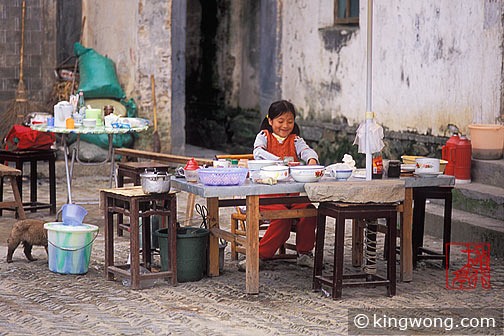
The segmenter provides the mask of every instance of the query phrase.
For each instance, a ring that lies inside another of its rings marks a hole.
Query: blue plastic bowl
[[[82,225],[84,218],[87,214],[88,213],[86,209],[78,205],[74,204],[65,204],[62,208],[62,216],[63,224],[73,226]]]

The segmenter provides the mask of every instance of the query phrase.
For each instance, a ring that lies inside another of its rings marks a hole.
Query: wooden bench
[[[1,164],[0,165],[0,176],[2,179],[6,177],[9,178],[10,183],[14,194],[15,201],[4,201],[0,202],[0,209],[16,208],[18,215],[19,219],[26,219],[25,213],[23,207],[22,202],[17,183],[16,177],[23,175],[20,170]]]
[[[148,151],[131,149],[127,148],[118,148],[114,150],[114,153],[123,156],[122,161],[125,162],[127,158],[131,158],[135,160],[142,159],[146,159],[161,162],[168,163],[185,164],[192,158],[190,157],[182,156]],[[185,221],[184,225],[189,225],[191,219],[193,215],[194,206],[195,202],[195,194],[189,194],[185,213]],[[213,166],[213,159],[198,158],[194,158],[199,165],[204,165]]]

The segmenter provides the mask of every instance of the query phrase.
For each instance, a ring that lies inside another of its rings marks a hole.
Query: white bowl
[[[286,166],[268,166],[260,169],[260,175],[261,179],[264,179],[270,177],[275,179],[279,181],[287,179],[289,176],[288,167]]]
[[[91,119],[83,119],[83,126],[86,127],[90,128],[95,127],[96,127],[97,124],[96,123],[97,119],[93,119],[89,118]]]
[[[299,166],[290,166],[290,173],[294,180],[298,182],[305,183],[315,182],[321,179],[324,174],[324,166],[316,165],[303,165]]]
[[[282,163],[282,161],[268,160],[248,160],[247,165],[248,163],[248,169],[252,171],[260,170],[262,168],[268,166],[278,165],[278,164]]]
[[[425,174],[435,174],[440,172],[440,160],[435,158],[416,158],[415,161],[415,173],[420,174],[418,173]]]
[[[351,169],[339,170],[341,169],[335,169],[331,171],[333,175],[338,181],[346,181],[352,174],[353,170]]]

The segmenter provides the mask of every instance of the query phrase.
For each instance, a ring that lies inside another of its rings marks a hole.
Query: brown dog
[[[24,220],[20,220],[15,223],[10,233],[8,240],[8,244],[7,263],[11,263],[13,254],[15,250],[23,241],[25,257],[30,261],[35,261],[31,254],[32,248],[33,245],[44,246],[47,254],[48,244],[47,233],[44,229],[44,221],[35,219],[26,219]]]

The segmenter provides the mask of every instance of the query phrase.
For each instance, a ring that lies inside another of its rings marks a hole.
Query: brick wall
[[[52,72],[55,62],[54,53],[56,12],[55,7],[56,0],[27,0],[25,17],[23,79],[30,100],[45,103],[53,81]],[[0,0],[0,117],[5,113],[10,101],[15,98],[17,85],[19,81],[22,15],[22,0]]]

